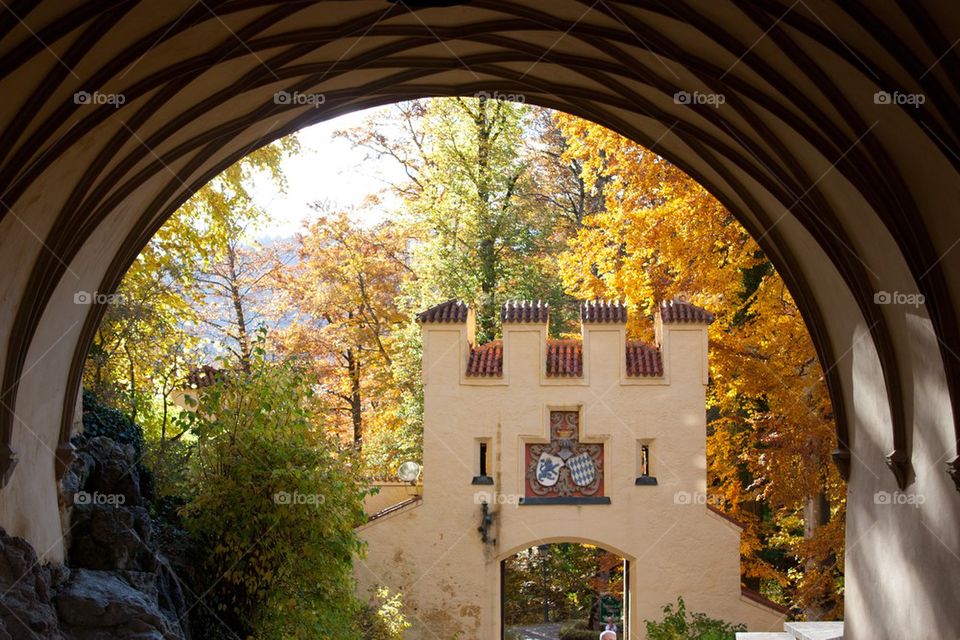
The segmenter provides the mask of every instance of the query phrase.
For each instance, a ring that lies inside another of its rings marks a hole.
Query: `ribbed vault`
[[[83,358],[103,308],[72,304],[75,291],[109,292],[163,221],[203,183],[250,150],[306,125],[361,108],[414,97],[501,92],[592,119],[638,141],[678,164],[713,192],[756,237],[792,290],[810,328],[830,387],[838,424],[838,462],[845,473],[881,475],[888,464],[901,490],[928,468],[916,469],[915,444],[936,451],[938,482],[946,484],[943,462],[956,459],[960,405],[960,334],[957,319],[960,295],[960,225],[956,217],[960,162],[960,16],[948,1],[862,3],[819,0],[661,0],[401,2],[370,0],[284,3],[259,0],[142,2],[10,1],[0,19],[0,78],[4,99],[0,129],[0,263],[5,269],[0,291],[0,356],[3,363],[0,449],[5,501],[55,500],[53,492],[36,489],[37,478],[53,475],[55,451],[65,461]],[[921,292],[927,303],[919,308],[874,304],[876,291]],[[276,103],[277,91],[323,94],[321,106]],[[877,103],[876,91],[922,95],[923,105]],[[122,96],[123,104],[77,104],[76,92]],[[721,105],[685,103],[674,96],[679,92],[723,95]],[[39,526],[7,517],[2,524],[56,544]],[[13,456],[40,462],[10,474]],[[860,389],[876,405],[865,411]]]

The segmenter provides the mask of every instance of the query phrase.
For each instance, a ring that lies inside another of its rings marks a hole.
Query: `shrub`
[[[89,439],[100,436],[105,436],[119,443],[133,445],[137,461],[143,456],[144,438],[142,429],[125,414],[100,402],[92,392],[84,390],[82,395],[83,415],[82,413],[83,430],[74,437],[74,444],[79,445]]]
[[[676,610],[671,603],[663,607],[664,618],[661,622],[645,621],[648,640],[734,640],[737,631],[746,631],[746,626],[741,624],[735,625],[719,620],[710,618],[702,613],[687,613],[684,601],[681,595],[677,600]]]
[[[363,490],[347,459],[338,456],[336,445],[317,424],[312,381],[296,363],[270,363],[259,348],[246,371],[204,389],[195,411],[185,414],[196,440],[188,476],[190,495],[183,512],[185,528],[204,554],[199,559],[197,586],[218,616],[240,637],[273,638],[355,638],[360,604],[353,596],[352,556],[361,549],[353,528],[362,521]]]

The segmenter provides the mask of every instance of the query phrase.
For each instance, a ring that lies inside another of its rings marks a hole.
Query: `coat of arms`
[[[575,411],[553,411],[550,417],[551,441],[546,444],[527,444],[527,492],[528,496],[549,497],[593,496],[601,493],[602,477],[603,448],[601,444],[579,443],[579,413]]]

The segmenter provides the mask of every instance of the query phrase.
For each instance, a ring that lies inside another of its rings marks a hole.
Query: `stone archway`
[[[839,427],[838,463],[850,474],[847,571],[848,632],[853,638],[907,635],[919,627],[941,636],[956,630],[951,605],[960,595],[944,567],[956,567],[960,423],[959,224],[951,214],[960,188],[960,88],[958,84],[960,18],[946,0],[869,7],[825,0],[729,0],[706,4],[564,0],[545,7],[531,0],[409,3],[378,0],[308,4],[251,0],[231,3],[8,3],[0,21],[3,88],[0,233],[2,386],[0,390],[0,524],[55,560],[62,552],[55,477],[66,459],[81,362],[103,308],[73,302],[77,292],[109,292],[162,221],[200,185],[252,148],[308,124],[355,109],[411,97],[500,91],[595,120],[657,150],[703,183],[752,231],[786,280],[807,320],[828,379]],[[923,492],[926,504],[911,512],[873,503],[877,491]],[[276,101],[278,91],[323,94],[322,107]],[[927,301],[920,307],[884,304],[882,293],[921,293]]]
[[[525,544],[514,547],[511,551],[499,554],[498,561],[500,568],[499,591],[499,629],[501,639],[506,636],[507,625],[506,612],[507,586],[506,573],[508,561],[524,551],[531,550],[536,547],[553,547],[559,544],[569,543],[582,546],[589,545],[602,552],[607,552],[618,557],[622,563],[623,571],[623,578],[621,606],[622,624],[618,629],[618,636],[629,638],[637,633],[630,630],[639,621],[631,620],[630,599],[633,595],[631,591],[633,574],[631,567],[635,566],[636,558],[619,550],[613,548],[597,540],[578,538],[552,537],[545,539],[534,539]]]

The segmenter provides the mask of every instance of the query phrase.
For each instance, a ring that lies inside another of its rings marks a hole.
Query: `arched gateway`
[[[90,293],[108,294],[157,227],[199,186],[252,148],[301,127],[351,110],[413,97],[501,92],[591,119],[653,148],[702,182],[751,231],[784,279],[806,320],[826,374],[838,426],[837,464],[849,478],[845,565],[845,634],[853,639],[954,637],[960,627],[960,493],[960,323],[960,218],[955,214],[960,184],[960,21],[954,0],[867,3],[832,0],[594,0],[350,1],[290,2],[271,0],[135,2],[9,0],[0,11],[0,343],[0,527],[23,537],[50,561],[64,557],[56,481],[68,458],[81,366],[103,308]],[[875,496],[905,491],[908,505],[875,501]],[[322,100],[282,99],[297,92]]]
[[[680,301],[662,304],[655,320],[655,344],[626,339],[627,308],[618,303],[586,303],[581,307],[582,339],[554,340],[547,337],[549,306],[530,302],[509,303],[502,309],[503,339],[476,345],[473,312],[461,303],[450,301],[419,314],[423,330],[424,410],[424,473],[422,498],[375,519],[360,532],[368,544],[368,556],[355,569],[361,592],[382,584],[402,594],[413,625],[411,637],[496,638],[502,634],[501,562],[524,548],[556,541],[595,542],[628,562],[625,615],[628,634],[645,619],[658,619],[661,608],[683,595],[690,608],[761,631],[782,630],[783,610],[740,588],[739,528],[713,508],[706,492],[706,441],[707,327],[713,316],[699,307]]]

